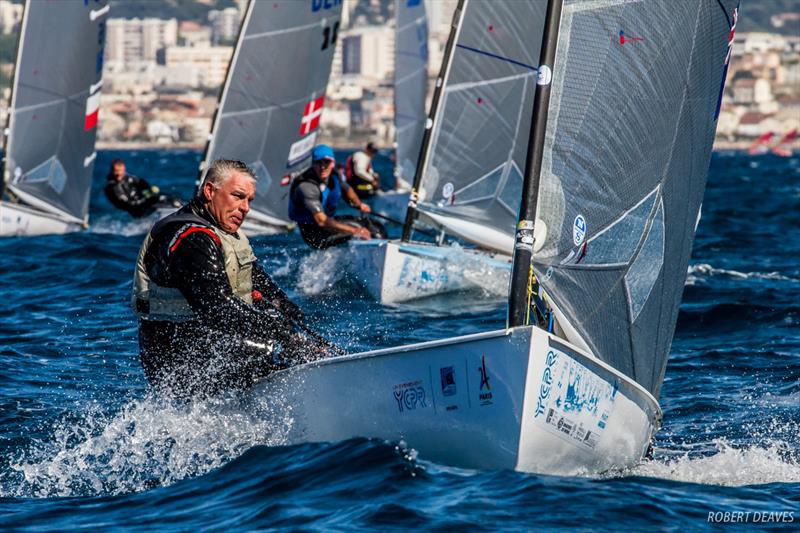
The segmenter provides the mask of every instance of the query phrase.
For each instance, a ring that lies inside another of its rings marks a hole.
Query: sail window
[[[67,175],[59,160],[54,155],[25,174],[19,179],[18,183],[24,183],[28,184],[39,183],[48,183],[53,190],[60,194],[63,192],[67,181]]]
[[[635,321],[649,298],[653,287],[662,269],[664,260],[664,226],[663,201],[660,201],[645,241],[635,260],[634,260],[625,276],[625,281],[628,291],[628,296],[631,319],[631,323]]]
[[[487,174],[468,184],[463,189],[454,192],[454,200],[463,205],[479,201],[493,198],[495,194],[505,168],[505,164],[499,166]]]
[[[642,238],[648,218],[652,212],[657,197],[658,187],[652,191],[635,206],[613,222],[599,233],[590,238],[583,264],[615,264],[628,263],[631,259]]]
[[[505,183],[499,196],[499,201],[512,215],[516,217],[519,207],[523,184],[523,175],[515,161],[512,161],[510,169]]]

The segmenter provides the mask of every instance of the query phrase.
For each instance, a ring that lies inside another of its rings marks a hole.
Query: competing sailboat
[[[441,76],[432,104],[430,127],[425,133],[414,185],[416,203],[408,209],[402,241],[353,241],[355,274],[380,303],[393,303],[474,286],[482,275],[507,276],[512,248],[517,205],[522,183],[522,171],[529,132],[537,63],[544,23],[544,2],[466,0],[456,11]],[[481,250],[468,250],[411,241],[413,227],[420,218],[428,225],[477,245]]]
[[[201,175],[212,161],[221,158],[243,160],[254,170],[258,177],[257,192],[244,229],[249,233],[275,234],[294,227],[288,216],[288,193],[292,177],[309,167],[312,148],[315,144],[341,18],[341,2],[279,0],[269,1],[250,0],[230,64],[201,168]]]
[[[749,146],[748,151],[748,155],[761,155],[765,154],[770,150],[769,146],[773,139],[775,135],[774,131],[770,131],[765,133],[760,136]]]
[[[6,130],[2,184],[0,188],[4,194],[0,206],[0,236],[58,234],[80,230],[87,227],[91,181],[96,153],[94,149],[101,87],[106,15],[109,9],[106,0],[50,2],[43,0],[28,0],[24,8],[13,82],[8,126]]]
[[[427,88],[428,54],[428,29],[425,5],[422,0],[395,0],[395,37],[394,104],[396,139],[394,178],[396,185],[393,191],[381,191],[368,202],[374,212],[394,220],[404,218],[409,199],[411,185],[413,181],[427,118],[425,111]]]
[[[796,141],[798,137],[798,130],[796,128],[786,133],[771,149],[773,154],[783,157],[791,157],[793,154],[792,146]]]
[[[278,372],[261,383],[253,392],[260,397],[278,396],[291,407],[290,442],[329,441],[366,437],[405,442],[426,459],[469,468],[505,468],[555,474],[584,474],[631,466],[643,458],[662,419],[658,402],[690,256],[695,227],[707,177],[721,91],[738,13],[737,0],[686,0],[677,11],[671,3],[648,0],[549,0],[528,144],[517,227],[507,329],[327,359]],[[541,219],[546,230],[535,230]]]

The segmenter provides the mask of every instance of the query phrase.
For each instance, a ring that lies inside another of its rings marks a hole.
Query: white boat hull
[[[370,295],[382,304],[398,303],[441,294],[480,287],[490,277],[505,293],[511,266],[510,257],[468,249],[422,243],[409,243],[398,241],[375,240],[361,241],[354,240],[350,242],[351,258],[350,267],[355,278],[366,288]]]
[[[0,201],[0,237],[9,236],[31,236],[69,233],[85,229],[83,225],[68,221],[47,213],[17,204]]]
[[[252,392],[257,405],[273,417],[277,406],[284,406],[291,419],[288,443],[329,442],[364,437],[404,443],[419,452],[421,458],[459,467],[486,469],[507,469],[561,475],[581,475],[632,466],[642,459],[660,422],[661,412],[656,400],[635,382],[562,340],[530,326],[327,359],[278,372],[257,385]]]

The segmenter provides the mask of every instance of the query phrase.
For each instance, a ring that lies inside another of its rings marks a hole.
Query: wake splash
[[[97,234],[108,234],[119,235],[127,237],[140,235],[144,235],[148,232],[160,216],[154,215],[137,219],[127,219],[123,220],[109,215],[105,215],[91,221],[89,232]]]
[[[776,272],[769,272],[765,273],[757,272],[741,272],[734,270],[721,269],[716,268],[709,264],[697,264],[695,265],[689,265],[686,285],[694,285],[703,282],[712,277],[722,277],[732,279],[747,280],[752,279],[782,281],[799,281]]]
[[[687,453],[677,458],[659,459],[643,462],[632,469],[625,472],[625,475],[632,475],[659,478],[675,481],[733,487],[775,483],[800,483],[800,463],[797,457],[792,454],[786,443],[774,442],[767,445],[755,445],[744,447],[734,447],[724,439],[713,440],[715,451],[712,455],[691,456]]]
[[[9,475],[0,481],[0,497],[31,497],[35,498],[110,495],[141,491],[171,484],[186,478],[204,474],[225,464],[255,445],[275,446],[285,444],[288,432],[292,425],[292,416],[280,405],[254,405],[239,398],[227,397],[178,405],[164,400],[149,398],[130,402],[114,415],[105,415],[94,409],[84,414],[79,422],[61,422],[54,429],[52,437],[46,442],[40,442],[10,461]]]
[[[337,283],[343,279],[348,261],[347,249],[342,247],[311,252],[313,253],[301,259],[297,285],[297,289],[303,294],[315,296],[331,290]]]

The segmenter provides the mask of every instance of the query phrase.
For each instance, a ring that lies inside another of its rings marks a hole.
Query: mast
[[[443,90],[452,59],[452,53],[462,22],[466,0],[460,0],[454,12],[453,18],[440,72],[433,95],[430,109],[420,149],[420,153],[417,162],[411,196],[406,214],[402,237],[402,241],[409,241],[413,230],[413,226],[417,216],[414,197],[418,192],[429,151],[435,117],[439,111],[441,94]]]
[[[0,162],[0,198],[1,200],[5,192],[6,183],[11,171],[6,169],[6,162],[8,158],[9,150],[8,150],[16,92],[14,89],[17,84],[19,79],[19,74],[20,56],[22,48],[22,44],[29,13],[29,2],[26,1],[23,5],[23,14],[20,24],[20,32],[16,43],[15,64],[10,86],[10,92],[9,105],[7,111],[7,120],[5,127],[2,131],[3,139],[3,156]]]
[[[532,283],[532,258],[534,239],[534,226],[543,155],[553,67],[557,46],[559,25],[563,0],[548,0],[546,20],[537,78],[537,85],[534,97],[533,115],[526,159],[521,202],[516,233],[509,296],[508,327],[527,325],[529,317],[529,288]]]

